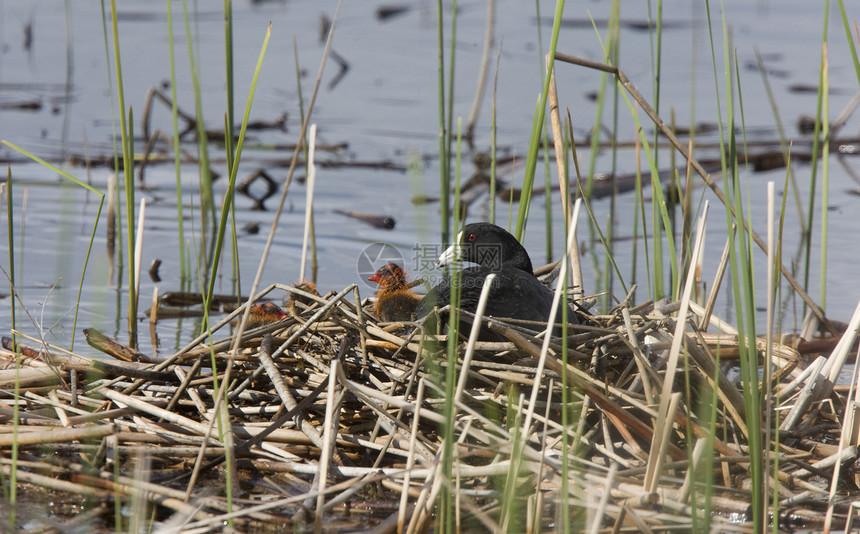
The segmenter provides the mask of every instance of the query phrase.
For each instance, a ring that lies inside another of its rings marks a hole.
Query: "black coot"
[[[497,274],[491,286],[484,316],[541,322],[546,323],[552,308],[553,292],[539,281],[533,274],[532,264],[527,252],[513,235],[497,225],[486,223],[474,223],[466,226],[458,236],[454,244],[440,256],[437,267],[452,263],[457,256],[464,262],[478,263],[478,266],[464,268],[461,273],[461,287],[460,308],[470,312],[475,312],[486,277],[491,273]],[[446,278],[429,292],[420,302],[418,316],[425,316],[435,307],[444,307],[450,303],[450,279]],[[567,300],[561,298],[555,320],[556,324],[562,321],[562,307]],[[464,317],[461,323],[461,334],[468,335],[470,324]],[[578,322],[574,313],[568,306],[568,320],[574,323]],[[482,332],[481,339],[499,339],[490,333]],[[552,333],[559,336],[562,330],[557,326]],[[538,327],[530,326],[537,331]]]

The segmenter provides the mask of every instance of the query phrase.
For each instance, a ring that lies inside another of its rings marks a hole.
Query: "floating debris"
[[[376,228],[385,229],[389,230],[394,229],[396,222],[394,218],[390,216],[378,215],[335,209],[334,212],[360,221],[370,225]]]

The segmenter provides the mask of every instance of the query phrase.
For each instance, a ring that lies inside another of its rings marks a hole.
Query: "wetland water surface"
[[[437,39],[435,2],[406,3],[395,15],[383,16],[384,4],[346,2],[343,6],[312,120],[318,124],[318,172],[314,205],[319,286],[323,292],[358,282],[363,297],[371,295],[363,254],[374,242],[394,245],[410,269],[419,270],[417,252],[441,248],[438,202],[414,203],[413,198],[439,197]],[[108,72],[101,9],[98,2],[0,2],[0,136],[106,192],[118,116],[113,60]],[[19,293],[31,317],[18,318],[21,330],[68,348],[84,257],[99,199],[6,146],[0,146],[0,160],[8,163],[14,182],[14,261]],[[273,126],[249,131],[238,177],[240,182],[262,168],[281,189],[300,125],[293,47],[295,39],[305,106],[322,56],[321,18],[334,16],[335,2],[243,2],[234,2],[235,122],[239,122],[267,24],[272,22],[272,34],[249,119]],[[724,2],[740,72],[746,134],[751,153],[779,150],[777,124],[761,75],[766,73],[781,124],[797,155],[811,152],[811,135],[797,131],[798,119],[815,114],[822,13],[820,5],[796,0],[779,3]],[[548,47],[554,3],[540,1],[540,20],[531,2],[498,1],[490,73],[474,135],[475,152],[489,151],[494,64],[498,52],[496,100],[499,157],[515,161],[499,167],[499,181],[519,186],[536,98],[541,88],[542,51]],[[659,114],[668,122],[709,126],[696,136],[698,158],[718,159],[715,84],[703,3],[672,0],[665,2]],[[197,165],[181,165],[186,243],[179,243],[174,167],[170,164],[149,164],[135,194],[148,202],[142,249],[141,311],[154,291],[198,290],[197,281],[182,287],[178,249],[199,249]],[[839,135],[850,140],[829,160],[827,315],[847,321],[860,296],[853,278],[856,271],[857,185],[853,178],[858,120],[851,116]],[[147,93],[171,78],[165,2],[146,1],[119,5],[119,31],[126,106],[134,109],[137,152],[145,148],[141,130]],[[112,270],[105,249],[105,211],[84,281],[75,348],[86,353],[79,329],[91,326],[124,340],[127,290],[120,253]],[[208,129],[222,130],[226,105],[222,6],[203,2],[192,15],[193,43],[200,73],[203,114]],[[485,2],[458,2],[454,114],[467,119],[474,98],[486,24]],[[294,179],[261,283],[292,282],[298,278],[305,202],[305,183]],[[655,40],[648,31],[647,2],[622,5],[619,67],[653,103],[652,62]],[[238,194],[235,202],[242,292],[251,285],[273,217],[277,195],[256,211],[254,199]],[[577,141],[587,142],[594,121],[600,73],[561,63],[557,67],[560,107],[570,109]],[[590,19],[604,33],[610,2],[567,2],[558,51],[598,61],[603,55]],[[634,281],[632,259],[633,192],[593,201],[594,217],[602,226],[614,212],[615,254],[627,287]],[[548,216],[541,196],[534,199],[524,242],[538,265],[557,256],[564,240],[557,192]],[[832,23],[829,47],[831,120],[848,106],[858,87],[841,26]],[[704,279],[711,280],[725,240],[725,216],[715,197],[699,184],[694,199],[711,201]],[[773,181],[781,195],[785,169],[744,173],[754,228],[764,235],[766,182]],[[194,102],[180,5],[174,7],[179,107],[193,114]],[[604,288],[604,251],[592,231],[581,230],[586,294]],[[630,176],[638,166],[633,148],[603,149],[594,154],[594,172]],[[171,352],[199,332],[197,320],[159,322],[160,353]],[[787,201],[785,252],[794,262],[800,237],[794,194]],[[821,197],[817,198],[809,287],[819,288]],[[227,183],[223,144],[210,144],[218,203]],[[630,147],[636,132],[622,98],[618,101],[618,142]],[[810,165],[799,162],[793,170],[804,210],[809,204]],[[155,101],[148,122],[151,130],[171,131],[169,107]],[[339,210],[392,217],[394,229],[378,228],[344,215]],[[488,218],[488,196],[482,193],[469,207],[469,221]],[[783,331],[794,329],[801,304],[790,299],[784,307]],[[228,247],[215,292],[232,292]],[[648,277],[642,265],[636,269],[637,300],[647,300]],[[681,162],[664,148],[657,163],[661,171]],[[506,226],[511,205],[498,201],[496,221]],[[144,272],[155,258],[162,260],[159,283]],[[600,138],[604,143],[615,119],[608,105]],[[547,216],[554,229],[552,253],[548,254],[544,236]],[[463,181],[476,171],[464,144]],[[590,149],[579,147],[582,171],[589,169]],[[9,305],[0,306],[0,325],[11,325]],[[724,300],[716,312],[731,321],[732,305]],[[267,188],[260,180],[249,188],[259,197]],[[172,151],[164,142],[156,149],[172,162]],[[189,135],[182,148],[196,155],[196,146]],[[6,239],[2,240],[3,267],[9,269]],[[141,350],[152,352],[148,336],[140,336]],[[758,254],[755,265],[764,281],[764,259]],[[621,299],[625,294],[617,279],[611,289]],[[539,163],[538,186],[543,187],[543,163]]]

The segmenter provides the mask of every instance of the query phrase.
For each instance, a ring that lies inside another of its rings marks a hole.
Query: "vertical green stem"
[[[227,111],[225,119],[225,140],[228,168],[232,167],[232,162],[234,146],[234,97],[233,60],[232,0],[224,0],[224,7],[225,57],[225,66]],[[235,203],[231,201],[230,210],[231,240],[232,259],[233,263],[232,278],[234,294],[239,298],[241,294],[241,284],[240,267],[235,215]]]
[[[564,0],[557,0],[549,52],[553,60],[547,70],[537,112],[533,121],[528,154],[516,225],[514,234],[517,239],[522,241],[526,221],[528,213],[535,175],[538,149],[540,143],[542,126],[544,122],[547,97],[549,89],[550,79],[555,62],[554,60],[564,4]]]
[[[174,46],[172,12],[172,0],[167,0],[167,13],[168,39],[170,62],[171,90],[171,104],[173,136],[174,161],[177,207],[177,222],[179,246],[180,280],[187,280],[188,273],[185,268],[185,249],[184,226],[181,172],[181,154],[179,142],[178,119],[178,111],[176,87],[175,51]]]
[[[442,472],[447,482],[440,493],[441,526],[445,532],[454,532],[454,521],[453,500],[450,484],[453,479],[453,464],[455,445],[454,433],[455,421],[455,391],[457,382],[456,373],[458,350],[459,308],[461,291],[460,276],[460,259],[455,257],[450,277],[450,308],[448,322],[449,327],[447,343],[447,364],[445,380],[444,427],[444,433],[442,457]],[[453,215],[454,228],[458,229],[460,225],[460,173],[461,139],[461,121],[458,117],[458,126]]]
[[[445,108],[445,103],[444,44],[444,32],[443,5],[442,0],[437,0],[438,34],[438,64],[437,68],[438,74],[439,124],[439,150],[440,172],[440,193],[441,229],[442,243],[448,243],[450,232],[449,226],[450,208],[449,204],[450,186],[449,150],[450,152],[449,132],[446,127]]]
[[[134,162],[133,143],[133,134],[131,126],[127,124],[124,97],[116,7],[116,0],[111,0],[111,19],[114,49],[114,58],[117,82],[117,90],[123,152],[123,166],[125,181],[127,238],[128,242],[127,252],[129,275],[129,313],[128,322],[130,345],[136,347],[136,322],[137,301],[134,291],[136,284],[136,275],[134,271],[135,243],[134,206],[134,190],[133,167]],[[131,122],[131,111],[129,110],[129,122]]]
[[[215,211],[212,188],[212,182],[208,152],[208,137],[206,132],[202,106],[202,95],[200,85],[198,64],[195,58],[193,42],[194,42],[190,27],[190,22],[186,0],[182,0],[184,25],[193,91],[195,99],[195,113],[198,150],[198,166],[199,178],[201,226],[200,231],[203,237],[204,249],[208,239],[210,215],[214,217]]]
[[[812,235],[814,220],[814,211],[817,182],[817,172],[821,141],[822,108],[824,96],[821,89],[824,77],[825,61],[824,51],[827,38],[829,23],[829,1],[824,1],[824,16],[821,49],[821,62],[819,70],[818,90],[816,109],[816,118],[814,123],[812,157],[810,168],[810,184],[808,193],[807,232],[805,236],[805,243],[803,277],[803,290],[809,290],[809,269],[811,258]]]
[[[821,212],[820,261],[820,297],[819,304],[822,310],[826,310],[827,262],[828,219],[829,191],[829,148],[830,142],[829,115],[829,81],[827,51],[825,44],[822,51],[822,85],[820,91],[822,98],[822,134],[823,138],[822,155],[822,182],[821,193],[822,197]]]
[[[11,166],[7,163],[6,197],[7,219],[7,237],[9,261],[9,267],[10,303],[12,338],[13,347],[17,345],[14,331],[17,327],[16,318],[16,292],[15,279],[14,256],[14,239],[12,231],[13,225],[13,185],[11,171]]]
[[[12,329],[16,329],[16,294],[14,260],[13,213],[13,193],[11,167],[7,164],[6,198],[7,218],[7,237],[9,260],[9,272],[11,317]],[[17,472],[18,444],[17,439],[13,439],[11,450],[11,462],[8,497],[9,501],[9,522],[10,530],[15,531],[15,518],[17,494]],[[20,386],[19,377],[21,356],[16,341],[16,335],[12,332],[12,340],[15,353],[15,366],[16,372],[13,397],[13,437],[18,435],[19,404]]]

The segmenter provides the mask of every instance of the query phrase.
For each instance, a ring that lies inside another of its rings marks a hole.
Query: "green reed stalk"
[[[647,282],[648,291],[648,295],[653,295],[654,291],[650,269],[650,260],[648,244],[646,219],[645,212],[645,203],[642,185],[642,175],[639,163],[640,148],[638,138],[636,138],[636,159],[634,203],[633,230],[632,234],[633,238],[632,250],[631,282],[635,283],[638,279],[636,266],[638,257],[637,252],[637,246],[639,234],[639,226],[641,221],[643,252],[644,252],[645,278]]]
[[[796,179],[793,167],[787,164],[790,158],[789,152],[788,142],[786,138],[785,131],[779,112],[776,99],[773,93],[768,74],[768,70],[765,66],[757,47],[756,46],[755,51],[756,61],[771,108],[779,139],[780,145],[787,168],[789,172],[790,181],[789,185],[795,200],[801,234],[808,243],[807,234],[806,223],[802,205],[802,199]]]
[[[448,65],[446,121],[445,128],[446,135],[445,137],[447,158],[445,163],[450,163],[451,146],[453,133],[453,117],[455,77],[456,54],[457,22],[458,4],[457,0],[452,0],[451,9],[450,56]],[[455,150],[460,151],[459,146]],[[454,229],[458,228],[455,224]],[[460,118],[458,115],[458,122]]]
[[[655,301],[664,298],[666,295],[664,289],[664,276],[662,233],[660,229],[659,214],[661,209],[665,210],[665,204],[662,200],[662,190],[659,179],[655,172],[656,169],[651,168],[651,187],[652,191],[651,202],[651,213],[653,260],[653,284],[654,292],[652,297]],[[637,126],[640,136],[645,136],[641,127]],[[650,154],[650,148],[644,145],[645,154]],[[647,156],[649,160],[654,159],[650,156]],[[669,231],[671,230],[667,229],[667,236]]]
[[[111,141],[113,146],[114,170],[119,169],[119,163],[118,156],[119,152],[116,143],[116,122],[114,102],[113,79],[110,64],[110,47],[108,38],[107,21],[108,19],[104,0],[100,1],[103,36],[103,41],[106,63],[107,81],[111,104],[110,108],[111,112],[111,122],[112,134]]]
[[[204,244],[208,241],[209,216],[211,211],[213,218],[215,213],[214,198],[212,190],[212,180],[208,152],[208,137],[206,133],[202,104],[202,95],[200,87],[199,71],[194,52],[193,39],[190,27],[190,20],[186,0],[182,0],[183,18],[194,98],[195,102],[195,112],[198,153],[201,226],[200,231]]]
[[[450,186],[450,134],[446,124],[446,105],[444,63],[444,32],[443,5],[442,0],[437,0],[437,15],[438,49],[437,53],[438,61],[437,69],[438,73],[439,133],[440,191],[441,233],[443,243],[448,243],[450,233],[449,226],[450,208],[449,204]],[[456,18],[456,9],[452,10],[452,17]]]
[[[618,151],[613,149],[610,153],[611,161],[609,172],[611,177],[610,179],[613,189],[609,199],[609,221],[607,225],[608,256],[604,260],[603,270],[605,274],[604,297],[604,309],[609,309],[612,305],[611,295],[613,294],[614,280],[614,271],[609,269],[610,262],[615,262],[612,258],[614,251],[616,227],[618,208],[618,196],[615,192],[617,169]],[[612,4],[607,27],[609,31],[608,39],[610,52],[609,57],[613,65],[618,65],[620,56],[620,0],[615,0]],[[612,111],[612,124],[611,129],[613,144],[618,137],[619,109],[619,88],[618,84],[613,84]]]
[[[305,124],[305,111],[301,81],[301,72],[297,48],[297,43],[294,35],[293,42],[293,50],[296,82],[297,88],[298,104],[300,116],[300,124]],[[308,145],[307,140],[303,139],[302,140],[303,155],[305,163],[309,161],[308,154]]]
[[[582,204],[585,208],[591,223],[590,229],[596,232],[604,248],[606,260],[616,274],[625,294],[629,292],[623,276],[620,271],[614,257],[609,240],[604,236],[591,208],[589,197],[585,193],[582,184],[575,143],[574,142],[574,134],[569,115],[567,123],[568,129],[567,135],[570,140],[571,153],[574,165],[574,169],[576,181],[580,189],[580,196],[582,199]],[[567,192],[565,198],[572,198],[569,196],[568,183],[563,186]]]
[[[803,290],[808,290],[811,256],[812,236],[814,221],[814,210],[816,193],[818,161],[820,149],[823,99],[822,90],[825,66],[825,52],[829,23],[829,1],[825,2],[821,44],[821,61],[819,69],[818,89],[816,107],[816,115],[814,124],[812,158],[810,164],[810,184],[808,193],[808,210],[806,214],[807,219],[806,224],[803,276]]]
[[[550,79],[555,61],[553,60],[545,73],[543,87],[538,105],[538,111],[534,117],[531,132],[522,190],[514,235],[518,240],[522,241],[526,221],[528,214],[536,169],[538,148],[541,140],[541,133],[544,124],[547,98],[549,89]],[[549,51],[551,58],[555,56],[564,4],[564,0],[557,0]]]
[[[656,44],[653,44],[652,55],[653,59],[652,64],[652,79],[654,95],[653,106],[656,114],[659,115],[660,111],[660,84],[661,78],[662,40],[662,0],[657,0],[656,27]],[[654,129],[654,156],[655,162],[658,161],[659,147],[659,129]],[[653,39],[654,35],[652,32],[651,36]]]
[[[134,270],[135,261],[134,188],[133,167],[134,163],[132,121],[132,116],[130,108],[127,125],[124,97],[118,29],[117,25],[116,0],[111,0],[111,22],[113,38],[114,66],[116,71],[118,103],[120,111],[120,129],[123,152],[123,167],[125,180],[127,237],[128,243],[127,252],[129,275],[129,313],[128,322],[130,345],[136,348],[137,326],[137,302],[136,295],[133,295],[136,284],[136,274]]]
[[[678,280],[678,266],[676,249],[672,230],[672,226],[667,209],[659,178],[659,172],[656,166],[656,161],[637,113],[628,95],[622,90],[621,94],[627,105],[635,124],[638,138],[648,162],[651,177],[652,199],[652,215],[654,252],[653,253],[653,280],[652,299],[657,300],[666,296],[663,287],[664,274],[662,248],[662,237],[665,233],[668,250],[672,280]]]
[[[850,20],[846,13],[843,0],[837,0],[839,8],[841,21],[842,21],[851,58],[858,81],[858,85],[860,85],[860,58],[857,51],[851,31],[851,27]],[[824,9],[826,14],[829,10],[829,1],[825,3]]]
[[[839,8],[841,21],[842,21],[847,43],[857,79],[858,81],[858,86],[860,86],[860,59],[851,31],[851,25],[847,16],[843,0],[837,0]],[[829,5],[829,1],[825,5],[825,11],[827,12]],[[855,23],[855,31],[856,29],[856,21]]]
[[[654,267],[653,272],[653,287],[651,287],[651,296],[655,300],[665,297],[664,284],[663,247],[662,238],[664,232],[668,248],[672,280],[678,280],[678,264],[672,229],[672,222],[669,216],[659,177],[656,160],[656,153],[651,149],[637,113],[626,92],[619,90],[618,86],[621,82],[616,81],[616,89],[623,97],[636,126],[637,136],[648,161],[651,176],[652,198],[653,254]],[[609,57],[607,47],[601,42],[605,57]],[[643,233],[645,230],[645,224],[643,220]]]
[[[174,161],[177,207],[177,222],[179,246],[180,279],[184,281],[188,275],[186,270],[183,206],[181,174],[181,156],[178,125],[178,104],[177,106],[175,55],[173,32],[172,7],[172,0],[167,0],[167,14],[168,40],[170,64],[172,125],[173,137]]]
[[[690,473],[690,479],[695,480],[695,474],[698,466],[695,460],[695,447],[698,443],[693,432],[692,421],[688,418],[687,423],[683,429],[687,437],[687,441],[688,469]],[[683,365],[684,393],[686,399],[694,399],[693,394],[694,388],[689,359],[691,358],[685,357],[682,360]],[[689,494],[691,510],[691,524],[693,528],[692,532],[696,532],[696,515],[697,507],[695,485],[693,483]],[[688,250],[695,245],[692,241],[689,244]],[[679,281],[679,285],[685,283]],[[690,271],[685,271],[685,275]]]
[[[214,294],[217,273],[224,241],[228,216],[232,210],[237,175],[253,100],[263,61],[271,34],[271,22],[267,29],[252,79],[235,153],[233,158],[228,182],[224,197],[217,231],[213,248],[213,257],[211,263],[207,289],[204,296],[204,311],[203,330],[209,332],[208,310]],[[232,456],[227,454],[227,482],[226,486],[228,503],[228,509],[232,507],[232,491],[231,474],[233,470]],[[221,395],[222,403],[220,410],[222,415],[218,418],[219,432],[222,437],[227,430],[226,423],[222,424],[222,417],[226,420],[228,416],[228,407],[226,395]],[[213,383],[216,399],[219,391],[217,377],[213,374]],[[215,365],[215,357],[214,350],[210,350],[211,365]],[[222,387],[228,387],[229,383],[223,383]]]
[[[590,146],[589,159],[588,167],[584,189],[586,197],[590,198],[593,186],[594,177],[596,170],[596,163],[599,153],[600,137],[599,133],[602,129],[604,110],[606,99],[606,89],[609,74],[601,70],[600,79],[598,86]],[[604,52],[604,62],[608,64],[613,64],[609,46],[604,43],[599,31],[594,21],[592,21],[592,26],[599,43]],[[617,2],[613,4],[613,10],[617,4]],[[610,18],[614,15],[610,14]],[[608,38],[607,41],[612,42]]]
[[[135,238],[135,244],[130,243],[129,248],[134,252],[129,258],[129,272],[133,273],[129,278],[129,299],[134,302],[130,304],[134,311],[134,315],[130,315],[129,320],[135,323],[133,332],[130,328],[130,345],[136,349],[137,343],[137,336],[136,315],[138,307],[139,276],[137,259],[137,231],[135,213],[135,195],[133,175],[134,159],[133,111],[129,106],[128,117],[128,134],[123,154],[128,154],[129,165],[126,178],[126,212],[127,226],[132,229],[128,232],[129,239]]]
[[[696,110],[697,80],[696,76],[698,52],[698,37],[697,32],[691,32],[690,47],[691,66],[690,71],[690,91],[688,137],[688,153],[689,159],[694,158],[696,133]],[[688,249],[691,243],[692,229],[692,204],[693,182],[694,176],[688,162],[684,185],[682,202],[684,247]],[[701,5],[692,3],[693,10],[692,17],[697,20],[701,19],[696,11]],[[682,253],[685,262],[684,270],[695,267],[687,263],[687,255]],[[672,150],[673,159],[676,151]]]
[[[16,335],[14,332],[17,328],[16,315],[16,291],[14,261],[14,253],[13,220],[14,222],[13,211],[14,206],[13,199],[13,184],[11,170],[11,166],[7,163],[7,180],[5,185],[6,195],[7,221],[7,241],[9,260],[9,270],[8,275],[10,286],[10,312],[13,347],[17,346]]]
[[[231,208],[235,191],[235,184],[253,99],[262,64],[271,34],[271,23],[267,29],[252,79],[236,149],[233,159],[220,217],[218,229],[215,238],[214,254],[204,303],[207,308],[214,294],[216,280],[221,251],[223,246],[224,236],[228,219],[228,214]]]
[[[714,462],[714,437],[717,431],[717,409],[719,405],[721,351],[719,345],[714,352],[714,365],[713,388],[709,405],[705,405],[704,413],[707,417],[708,437],[704,438],[705,442],[705,448],[702,457],[705,467],[700,469],[698,465],[695,466],[698,471],[703,473],[702,477],[704,486],[701,505],[697,501],[697,486],[693,485],[690,495],[690,503],[693,511],[691,515],[692,525],[692,532],[710,532],[711,520],[713,505],[713,499],[715,487],[714,478],[715,469]],[[699,525],[697,511],[702,509],[702,524]]]
[[[552,230],[553,224],[551,215],[552,209],[551,183],[549,153],[549,140],[551,135],[549,122],[544,120],[542,140],[544,171],[545,230],[546,252],[547,263],[553,262],[552,245]],[[546,74],[546,64],[542,44],[541,19],[539,1],[535,0],[535,5],[537,25],[538,56],[540,72],[545,76]]]
[[[446,168],[446,176],[448,176],[445,195],[446,199],[451,193],[446,190],[450,188],[450,159],[453,130],[453,120],[455,67],[457,27],[457,22],[458,4],[457,0],[452,0],[451,11],[450,57],[448,66],[449,72],[447,82],[447,107],[446,112],[447,116],[444,130],[445,134]],[[455,233],[458,226],[455,221],[454,225]],[[446,238],[443,234],[443,242],[447,242]],[[460,147],[455,148],[459,153]],[[455,220],[460,216],[457,213]],[[455,210],[459,208],[455,204]]]
[[[499,56],[497,56],[496,73],[494,80],[494,87],[491,105],[491,120],[490,143],[490,177],[489,200],[489,222],[495,224],[496,190],[497,186],[496,181],[497,166],[496,143],[497,124],[496,123],[497,116],[496,104]]]
[[[571,393],[576,384],[571,384],[569,380],[569,373],[565,372],[561,374],[561,426],[562,430],[561,457],[561,484],[557,515],[560,526],[559,532],[571,532],[569,490],[571,473],[569,460],[570,446],[567,431],[572,422],[570,411]],[[568,361],[568,306],[564,305],[562,309],[562,318],[561,359],[563,368],[567,369]],[[561,194],[563,199],[570,199],[569,178],[561,183]],[[562,288],[562,294],[567,295],[568,286],[567,281],[569,269],[559,275],[564,277]],[[569,225],[574,222],[564,216],[564,235],[569,234]],[[575,151],[572,135],[569,136],[571,151]],[[572,132],[572,124],[568,120],[568,127]]]
[[[822,197],[820,248],[820,295],[818,303],[822,310],[826,310],[827,266],[827,255],[829,200],[829,159],[830,137],[829,112],[829,78],[826,46],[822,53],[823,57],[822,68],[822,83],[820,90],[822,97],[822,133],[823,137],[822,158],[822,182],[821,193]]]
[[[16,506],[17,502],[17,473],[19,450],[17,438],[19,434],[19,430],[20,400],[21,396],[20,385],[20,375],[22,354],[18,345],[15,345],[15,377],[13,391],[13,399],[14,403],[12,416],[13,420],[12,424],[13,440],[11,448],[11,459],[9,483],[10,483],[9,496],[9,524],[13,531],[15,531]]]
[[[782,263],[783,249],[783,235],[784,231],[787,195],[783,194],[780,210],[775,254],[772,263],[772,285],[774,292],[769,301],[768,306],[775,309],[781,314],[777,304],[780,300],[779,295],[781,291],[781,271],[779,267]],[[772,517],[778,517],[779,505],[779,476],[780,470],[779,454],[775,454],[773,462],[773,500]],[[779,429],[780,425],[779,410],[773,410],[773,419],[768,426],[768,430],[772,429],[772,433],[775,451],[780,450],[780,436]],[[778,316],[774,324],[773,318],[768,326],[768,334],[774,334],[773,324],[780,325],[782,317]],[[778,406],[782,405],[778,388],[772,406]],[[779,521],[772,521],[772,528],[773,534],[777,534],[779,530]],[[787,169],[783,191],[787,190],[790,177]],[[771,410],[767,410],[768,419],[771,414]],[[791,163],[789,159],[786,166],[789,167]],[[772,345],[770,340],[768,346]]]
[[[553,261],[553,253],[552,240],[553,232],[552,209],[552,190],[548,141],[550,134],[549,129],[549,125],[546,125],[545,130],[543,146],[544,164],[544,187],[545,193],[544,197],[545,203],[545,212],[544,216],[545,224],[546,256],[546,262],[549,263]]]
[[[233,292],[236,298],[236,304],[241,304],[241,287],[240,264],[238,254],[238,236],[236,228],[236,222],[235,203],[234,198],[231,198],[229,207],[230,237],[232,266],[231,273],[231,280]],[[228,168],[232,168],[232,141],[228,141],[225,145],[225,150],[227,153],[226,161],[228,162]],[[231,128],[225,124],[225,133]],[[225,114],[225,123],[229,124],[226,119]],[[229,133],[225,137],[230,138]]]
[[[508,410],[505,418],[507,422],[510,435],[509,441],[511,462],[505,475],[499,477],[499,484],[503,489],[499,505],[501,515],[499,522],[501,532],[526,532],[523,514],[518,513],[523,509],[517,498],[517,484],[519,476],[518,467],[523,455],[522,452],[523,410],[525,406],[525,397],[517,388],[511,387],[508,392]]]
[[[751,488],[760,488],[762,479],[761,408],[758,374],[758,361],[756,349],[755,324],[755,310],[752,259],[749,254],[750,250],[750,240],[746,229],[740,228],[738,233],[739,241],[736,248],[733,237],[731,240],[730,257],[739,343],[739,357],[742,377],[749,445]],[[729,143],[730,157],[730,175],[724,178],[726,187],[732,186],[732,202],[736,213],[743,213],[739,166],[737,162],[737,148],[734,134],[731,130]],[[758,532],[762,525],[764,508],[761,493],[754,489],[751,493],[753,522]],[[731,218],[731,210],[727,207],[727,218]],[[729,220],[727,228],[732,224]],[[729,178],[733,183],[729,184]]]
[[[743,215],[743,210],[734,124],[733,88],[735,79],[731,67],[730,45],[724,10],[722,16],[722,28],[724,63],[722,70],[728,74],[725,80],[725,91],[728,132],[728,161],[726,157],[725,135],[722,129],[722,120],[718,120],[723,180],[728,201],[725,205],[726,222],[729,239],[729,265],[732,276],[732,287],[738,333],[740,364],[748,432],[749,468],[751,483],[751,500],[752,522],[757,533],[763,529],[764,509],[762,494],[757,488],[761,488],[763,474],[762,465],[761,413],[755,331],[755,311],[752,260],[750,256],[750,236],[745,226],[741,225],[737,233],[739,244],[734,241],[732,206],[740,219]],[[706,6],[713,67],[718,116],[722,116],[719,94],[719,79],[717,75],[717,62],[708,0]]]
[[[232,157],[234,134],[234,80],[233,69],[234,65],[233,54],[232,0],[224,0],[224,21],[225,43],[225,58],[226,90],[227,107],[226,118],[227,125],[225,132],[228,148],[228,154]]]
[[[17,501],[17,475],[18,445],[17,438],[18,432],[20,383],[19,379],[21,355],[16,340],[16,306],[17,296],[15,279],[13,221],[14,221],[13,184],[11,170],[11,166],[7,163],[7,180],[5,185],[7,216],[7,241],[9,260],[9,270],[7,274],[10,286],[10,297],[12,336],[13,349],[15,350],[15,363],[16,375],[14,383],[13,400],[13,440],[11,450],[11,460],[9,486],[3,485],[3,492],[9,503],[9,525],[11,530],[15,530],[16,505]]]
[[[117,137],[116,132],[116,111],[114,99],[113,78],[110,65],[111,61],[110,45],[109,44],[107,24],[108,17],[105,8],[105,1],[100,1],[103,36],[103,40],[108,89],[110,96],[111,130],[112,132],[111,141],[113,148],[113,168],[116,173],[119,168],[119,152],[116,141]],[[117,310],[121,310],[122,264],[122,251],[116,256],[119,262],[117,270]],[[121,228],[122,216],[122,203],[120,202],[119,195],[115,195],[114,202],[116,228]],[[122,231],[118,231],[108,238],[115,241],[116,239],[120,252],[123,248],[123,242]],[[113,248],[111,243],[108,250],[112,257],[113,254]]]
[[[234,78],[233,69],[234,65],[233,56],[232,0],[224,0],[225,61],[226,94],[227,104],[227,110],[225,118],[225,147],[227,167],[231,168],[234,145]],[[231,238],[231,248],[233,265],[232,274],[233,291],[237,298],[237,305],[241,294],[241,282],[237,232],[236,227],[235,204],[231,202],[230,210]]]
[[[593,224],[589,225],[592,242],[597,229],[606,252],[604,259],[604,267],[596,269],[598,279],[596,287],[601,287],[606,295],[602,298],[604,307],[610,307],[612,288],[614,284],[613,269],[614,262],[612,258],[614,241],[613,236],[617,210],[616,196],[614,189],[617,164],[617,150],[612,149],[611,154],[610,181],[613,191],[610,196],[609,218],[605,238],[598,225],[590,215]],[[598,89],[597,104],[591,139],[589,163],[583,196],[590,199],[596,171],[596,164],[599,153],[600,134],[598,134],[602,129],[604,110],[607,98],[608,73],[601,71]],[[604,54],[604,63],[617,66],[620,52],[620,6],[618,0],[614,0],[611,7],[607,28],[607,36],[605,43],[593,19],[592,26]],[[617,139],[618,127],[618,85],[613,83],[612,114],[612,140]],[[632,239],[633,246],[636,247],[636,239]],[[634,260],[632,269],[636,269]]]
[[[454,433],[456,416],[455,395],[457,380],[458,340],[460,315],[459,311],[461,292],[461,259],[455,255],[450,274],[450,309],[448,318],[447,363],[445,379],[444,426],[443,430],[442,475],[446,481],[453,481],[453,467],[455,443]],[[455,532],[453,500],[450,483],[444,483],[440,492],[438,508],[440,516],[438,524],[444,532]],[[453,220],[455,230],[460,228],[461,201],[460,192],[460,171],[462,136],[462,120],[458,117],[457,131]]]
[[[500,42],[497,53],[494,76],[493,89],[493,93],[491,101],[491,118],[490,141],[490,175],[489,198],[489,222],[495,224],[496,190],[497,159],[496,154],[497,144],[496,140],[497,126],[496,122],[497,116],[497,112],[496,108],[499,66],[501,51],[501,44]]]

